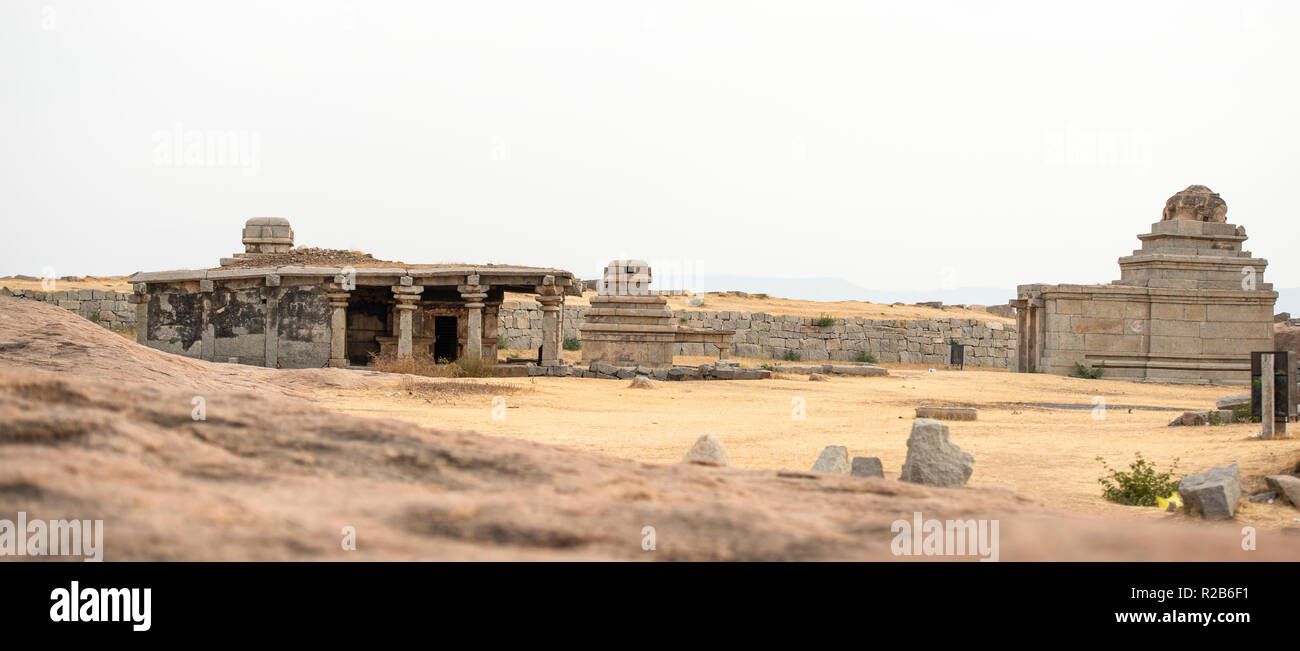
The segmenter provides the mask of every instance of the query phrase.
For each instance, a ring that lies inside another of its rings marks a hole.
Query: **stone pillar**
[[[350,293],[341,290],[335,291],[337,286],[331,286],[327,295],[332,309],[331,316],[330,367],[345,368],[349,363],[346,353],[346,343],[347,309]]]
[[[541,304],[542,318],[542,345],[540,351],[540,366],[559,366],[561,362],[560,352],[561,346],[560,320],[562,312],[563,294],[563,288],[554,284],[554,276],[545,276],[542,285],[536,287],[537,301]]]
[[[1274,377],[1275,371],[1275,355],[1269,351],[1260,355],[1260,383],[1261,407],[1260,411],[1262,428],[1260,436],[1261,440],[1271,440],[1275,433],[1275,418],[1276,402]]]
[[[273,274],[265,276],[265,286],[262,291],[265,299],[264,354],[264,366],[272,368],[278,368],[279,309],[278,302],[279,296],[280,276]]]
[[[412,312],[418,308],[416,304],[424,288],[418,285],[414,285],[412,277],[405,276],[400,279],[400,285],[391,287],[397,302],[395,309],[398,315],[397,350],[397,358],[411,358],[413,351],[413,326]]]
[[[483,309],[486,305],[483,301],[487,296],[487,286],[480,284],[480,277],[476,274],[467,276],[466,284],[458,286],[461,297],[466,301],[467,317],[466,339],[464,353],[464,357],[477,360],[483,358]]]
[[[483,326],[484,333],[483,340],[484,356],[495,361],[499,348],[500,335],[499,330],[499,303],[487,303],[484,308],[483,317],[484,321]]]
[[[199,280],[199,288],[201,303],[201,339],[200,358],[207,361],[215,361],[215,329],[212,319],[212,295],[214,291],[214,284],[212,280]]]
[[[720,340],[716,345],[719,352],[718,360],[724,360],[729,359],[728,355],[730,347],[730,342]]]
[[[143,283],[137,283],[133,285],[133,294],[131,300],[135,305],[136,319],[136,340],[139,345],[147,345],[148,337],[148,308],[149,298],[147,284]]]

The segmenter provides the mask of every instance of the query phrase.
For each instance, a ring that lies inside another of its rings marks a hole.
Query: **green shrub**
[[[813,324],[818,327],[830,327],[835,325],[836,319],[828,315],[823,315],[813,321]]]
[[[1166,472],[1158,473],[1154,464],[1145,460],[1139,451],[1128,472],[1114,470],[1108,466],[1102,457],[1096,457],[1108,474],[1098,479],[1103,488],[1103,496],[1106,500],[1124,505],[1157,506],[1156,497],[1166,498],[1177,490],[1178,482],[1172,478],[1178,464],[1177,458]]]
[[[1091,379],[1097,379],[1101,378],[1105,371],[1105,363],[1103,362],[1096,367],[1090,369],[1082,364],[1077,362],[1075,364],[1075,370],[1077,375],[1082,378]]]
[[[1232,411],[1234,412],[1236,422],[1243,423],[1248,423],[1254,421],[1250,402],[1232,407]]]
[[[798,351],[792,350],[788,350],[784,353],[783,358],[786,361],[801,361],[801,355]]]
[[[574,336],[570,335],[563,338],[562,346],[564,350],[575,351],[581,349],[581,340]]]
[[[877,363],[877,358],[872,354],[864,350],[859,352],[857,356],[856,361],[862,363],[866,363],[873,364]]]

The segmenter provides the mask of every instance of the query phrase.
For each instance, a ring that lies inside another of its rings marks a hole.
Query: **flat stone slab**
[[[849,474],[851,469],[849,457],[847,450],[844,446],[827,446],[812,467],[811,472],[838,474]]]
[[[1230,519],[1234,517],[1236,506],[1242,494],[1240,476],[1237,464],[1213,468],[1204,472],[1184,477],[1179,483],[1179,493],[1189,513],[1200,513],[1205,519]]]
[[[1243,405],[1249,405],[1251,401],[1251,393],[1243,393],[1241,394],[1236,394],[1217,399],[1215,404],[1217,409],[1229,409]]]
[[[1266,482],[1270,490],[1286,497],[1289,502],[1296,508],[1300,508],[1300,478],[1292,475],[1275,475],[1266,477]]]
[[[871,365],[832,365],[828,364],[823,366],[823,373],[829,373],[845,375],[871,377],[884,376],[888,375],[888,370],[883,367]]]
[[[973,421],[977,419],[977,408],[971,408],[945,407],[923,406],[915,408],[915,414],[916,418],[959,421]]]
[[[880,459],[875,457],[853,457],[851,465],[850,475],[860,477],[884,477],[882,463]]]

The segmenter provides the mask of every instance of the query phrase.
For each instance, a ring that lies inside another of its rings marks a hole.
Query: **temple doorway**
[[[458,326],[458,318],[453,316],[435,316],[434,321],[434,331],[435,341],[433,345],[433,352],[436,360],[452,362],[457,360],[459,355]]]

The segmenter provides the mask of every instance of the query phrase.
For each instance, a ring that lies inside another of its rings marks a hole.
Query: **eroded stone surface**
[[[1211,191],[1208,187],[1201,185],[1190,185],[1186,189],[1175,194],[1168,199],[1162,215],[1162,221],[1182,220],[1221,223],[1226,223],[1227,204],[1219,195]]]
[[[851,465],[851,475],[861,477],[884,477],[882,461],[876,457],[853,457]]]
[[[1231,519],[1242,494],[1241,480],[1237,464],[1213,468],[1204,472],[1184,477],[1179,483],[1179,493],[1189,513],[1199,513],[1207,519]]]
[[[827,446],[811,468],[812,472],[839,474],[850,474],[850,463],[847,449],[843,446]]]
[[[915,419],[907,444],[908,452],[899,480],[933,486],[953,487],[965,485],[973,472],[974,457],[951,442],[948,427],[939,421],[931,419]]]
[[[685,456],[683,461],[697,463],[725,466],[730,465],[729,455],[721,441],[711,434],[706,434],[699,438]]]

